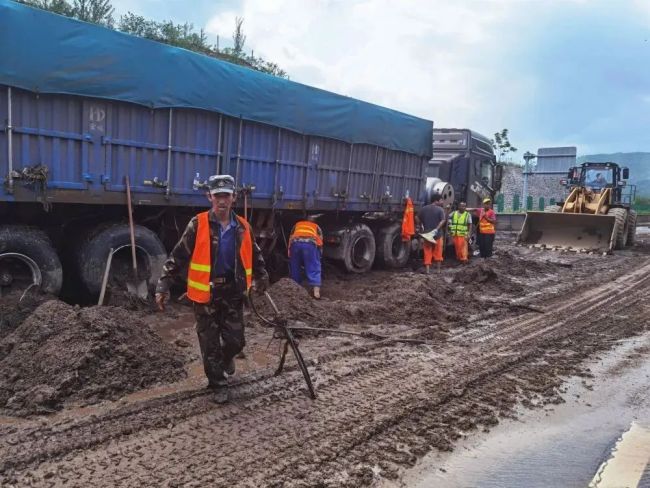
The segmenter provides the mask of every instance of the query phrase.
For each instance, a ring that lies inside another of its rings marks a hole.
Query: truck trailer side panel
[[[192,189],[196,173],[202,182],[210,175],[222,172],[234,175],[239,186],[252,188],[252,203],[262,208],[367,211],[388,211],[399,205],[408,192],[418,204],[423,193],[423,178],[428,158],[365,144],[352,144],[327,138],[304,135],[276,127],[196,109],[149,109],[135,104],[66,95],[37,94],[0,85],[0,119],[9,120],[8,107],[11,100],[11,131],[6,127],[0,134],[0,173],[8,177],[10,166],[17,176],[13,178],[13,194],[6,184],[0,194],[2,200],[33,201],[42,198],[52,201],[97,204],[123,203],[125,189],[124,178],[129,176],[137,204],[203,206],[205,201],[203,194]],[[47,167],[48,173],[44,189],[22,171],[41,165]],[[10,131],[12,139],[12,160],[10,165],[7,140]]]

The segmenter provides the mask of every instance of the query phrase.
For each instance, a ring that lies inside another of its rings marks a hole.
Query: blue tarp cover
[[[333,138],[351,143],[365,143],[421,155],[432,156],[432,122],[361,101],[262,73],[178,48],[140,38],[15,3],[9,0],[0,0],[0,83],[36,92],[79,95],[131,102],[155,108],[181,107],[203,109],[272,125],[311,135]]]

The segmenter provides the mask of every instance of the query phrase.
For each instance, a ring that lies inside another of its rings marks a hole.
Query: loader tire
[[[561,211],[561,207],[558,205],[550,205],[546,207],[545,206],[544,212],[553,213],[558,213]]]
[[[35,273],[40,274],[41,280],[40,288],[42,292],[54,295],[59,295],[63,280],[63,270],[59,257],[50,240],[45,233],[37,229],[24,226],[0,226],[0,265],[6,264],[10,267],[6,271],[8,279],[14,280],[12,275],[14,272],[26,275]],[[28,277],[26,281],[31,281]]]
[[[410,243],[402,241],[401,230],[401,223],[397,222],[382,227],[376,234],[376,260],[379,265],[388,269],[396,269],[404,267],[408,262],[410,255]]]
[[[630,210],[628,213],[628,221],[627,223],[628,227],[627,242],[627,246],[631,246],[635,244],[636,234],[637,216],[637,212],[634,210]]]
[[[80,278],[85,288],[92,297],[99,294],[103,275],[108,255],[111,247],[115,253],[120,252],[130,260],[130,233],[128,224],[111,224],[106,226],[99,226],[91,232],[81,244],[77,252],[77,260]],[[134,226],[135,241],[139,256],[143,256],[142,261],[139,257],[139,274],[146,280],[149,286],[155,286],[162,270],[162,266],[167,256],[166,250],[157,235],[149,229],[139,225]],[[113,258],[112,271],[116,266],[116,262]],[[143,264],[144,269],[140,269]]]
[[[614,232],[615,237],[614,248],[616,250],[621,250],[626,246],[628,235],[628,211],[623,208],[612,208],[608,211],[608,215],[612,215],[615,217]]]
[[[368,226],[364,224],[356,224],[347,231],[343,242],[343,258],[342,263],[345,270],[351,273],[364,273],[370,270],[374,262],[376,250],[376,245],[374,235]]]

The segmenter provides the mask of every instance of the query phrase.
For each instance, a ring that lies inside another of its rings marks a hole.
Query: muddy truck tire
[[[376,251],[376,245],[374,235],[368,226],[364,224],[357,224],[351,228],[346,234],[346,238],[343,243],[343,265],[346,271],[353,273],[364,273],[370,270],[374,262]]]
[[[122,269],[131,270],[130,237],[129,226],[125,224],[112,224],[112,225],[96,227],[82,242],[77,251],[77,261],[80,279],[86,290],[92,296],[97,296],[100,292],[102,279],[108,255],[111,248],[115,251],[111,269],[111,276],[119,267],[118,252],[122,261],[127,261]],[[167,253],[162,243],[156,234],[146,227],[135,225],[134,230],[137,253],[139,278],[146,280],[149,287],[154,286],[159,278]],[[124,277],[125,281],[133,278],[126,270]],[[123,286],[126,290],[126,282]]]
[[[379,266],[389,269],[396,269],[404,267],[408,262],[410,255],[410,242],[402,242],[401,231],[401,223],[396,222],[380,228],[376,235],[376,261]]]
[[[628,219],[627,223],[628,227],[627,240],[627,246],[631,246],[635,244],[636,236],[637,212],[634,210],[629,210],[628,215]]]
[[[611,215],[615,217],[614,232],[615,237],[614,248],[616,250],[621,250],[626,246],[628,237],[628,211],[623,208],[612,208],[608,211],[608,215]]]
[[[50,240],[45,233],[37,229],[24,226],[1,226],[0,231],[0,283],[7,287],[23,281],[21,285],[27,287],[35,279],[40,279],[40,287],[42,292],[54,295],[58,295],[61,289],[63,280],[63,271],[59,257]]]

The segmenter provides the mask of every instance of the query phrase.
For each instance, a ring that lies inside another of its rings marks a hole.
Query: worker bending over
[[[472,230],[472,219],[470,214],[466,208],[466,202],[460,201],[458,207],[458,209],[452,212],[448,220],[448,228],[453,240],[457,260],[458,259],[461,263],[468,263],[469,247],[469,240]]]
[[[427,235],[423,242],[424,261],[425,273],[429,273],[432,262],[436,262],[437,270],[439,274],[443,259],[444,237],[442,230],[446,222],[446,217],[444,209],[442,207],[442,197],[438,194],[434,194],[431,200],[431,204],[422,207],[416,216],[416,222],[422,229],[421,235]],[[427,238],[431,235],[431,239]]]
[[[192,218],[164,265],[156,290],[156,301],[160,309],[164,310],[172,282],[182,269],[187,268],[187,297],[193,302],[197,333],[205,372],[209,382],[208,388],[219,389],[227,385],[224,373],[229,376],[235,373],[234,358],[245,346],[243,309],[245,297],[252,288],[265,289],[268,285],[268,278],[261,253],[255,242],[252,230],[247,221],[233,212],[235,182],[231,175],[219,175],[209,177],[207,197],[211,204],[211,209]]]
[[[308,285],[313,288],[312,292],[314,298],[320,299],[321,275],[321,260],[323,245],[323,233],[319,226],[314,222],[315,218],[312,216],[304,220],[297,222],[293,228],[290,235],[288,249],[290,261],[290,270],[291,278],[301,285],[303,278],[303,268],[307,279]]]

